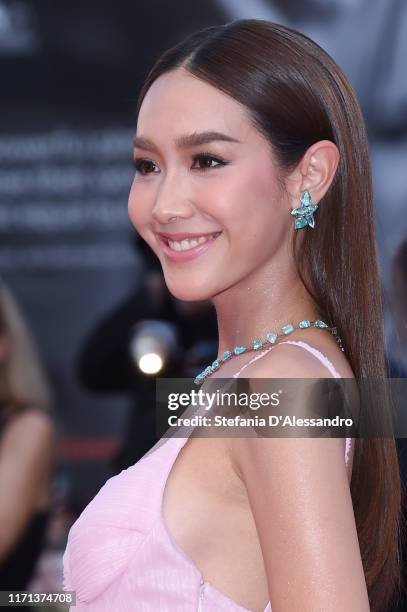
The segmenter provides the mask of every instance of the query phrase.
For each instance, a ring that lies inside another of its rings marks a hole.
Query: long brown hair
[[[182,66],[190,73],[225,93],[245,107],[252,123],[268,141],[283,174],[296,166],[308,148],[315,142],[326,139],[334,142],[339,149],[340,161],[335,177],[318,212],[318,228],[304,235],[300,253],[295,236],[293,246],[299,275],[321,313],[335,323],[356,378],[385,378],[387,374],[384,343],[381,295],[374,226],[371,173],[365,124],[355,93],[342,71],[329,55],[312,40],[295,30],[263,20],[243,19],[201,30],[165,52],[152,67],[140,92],[136,115],[150,86],[163,73]],[[399,553],[399,531],[401,492],[399,468],[394,438],[361,438],[356,441],[351,488],[351,492],[361,554],[372,612],[383,611],[393,600],[400,582]],[[390,405],[383,405],[380,409],[390,411]]]

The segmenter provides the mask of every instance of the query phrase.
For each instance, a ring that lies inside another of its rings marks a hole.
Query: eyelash
[[[193,156],[192,159],[193,162],[199,161],[206,160],[216,161],[218,165],[206,168],[197,168],[204,172],[221,167],[227,165],[227,161],[219,157],[216,157],[209,153],[200,153]],[[150,160],[142,158],[135,158],[133,161],[135,169],[139,173],[144,176],[147,174],[154,174],[154,172],[147,172],[145,175],[141,172],[144,162],[153,164],[155,163]]]

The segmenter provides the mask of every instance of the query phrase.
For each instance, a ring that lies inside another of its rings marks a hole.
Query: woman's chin
[[[177,284],[172,285],[168,285],[168,289],[173,296],[175,298],[182,301],[191,302],[202,301],[210,299],[211,294],[206,291],[202,286],[192,286],[187,283],[184,284],[187,286],[181,286]]]

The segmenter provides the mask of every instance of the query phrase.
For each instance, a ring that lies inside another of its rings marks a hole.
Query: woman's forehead
[[[199,131],[212,130],[225,133],[238,139],[250,126],[246,110],[241,104],[220,90],[189,73],[183,69],[177,69],[164,74],[157,78],[146,93],[140,108],[137,125],[137,133],[147,138],[152,132],[157,133],[170,128],[178,133],[192,133],[199,127]],[[144,133],[148,130],[150,134]]]

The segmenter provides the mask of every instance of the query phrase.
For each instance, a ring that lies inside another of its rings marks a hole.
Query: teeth
[[[192,240],[185,239],[180,242],[172,241],[168,240],[168,245],[169,243],[170,248],[176,251],[182,251],[191,249],[202,243],[206,242],[215,235],[211,235],[209,236],[202,236],[196,239],[190,239]]]

